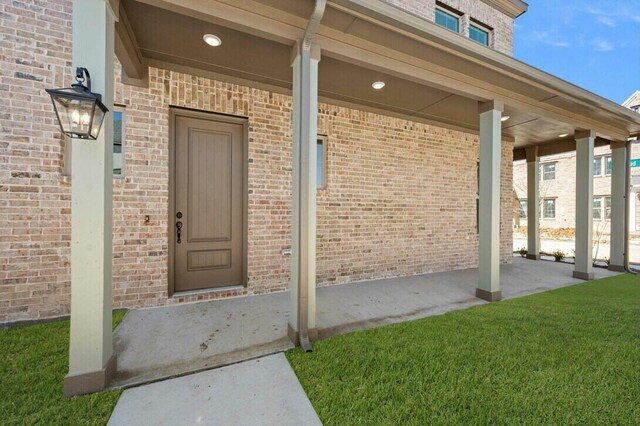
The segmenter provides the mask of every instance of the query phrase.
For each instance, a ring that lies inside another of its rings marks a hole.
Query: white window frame
[[[484,24],[481,23],[474,19],[473,18],[469,24],[469,31],[468,38],[476,42],[481,45],[489,47],[492,45],[492,29]],[[471,38],[471,27],[476,29],[487,34],[487,43],[485,44],[481,43],[478,41]]]
[[[594,198],[593,196],[592,209],[592,214],[593,220],[602,220],[603,216],[603,197],[599,196],[595,196]],[[597,209],[596,207],[596,202],[598,205]],[[598,214],[596,218],[596,210]]]
[[[544,220],[555,220],[557,217],[557,198],[543,198],[542,201],[542,216]],[[546,212],[546,202],[548,201],[553,201],[554,205],[554,216],[552,217],[547,217]]]
[[[445,6],[437,2],[434,17],[434,23],[440,27],[445,29],[454,33],[460,34],[462,27],[462,20],[463,14],[456,10]],[[458,26],[457,31],[452,30],[449,28],[441,25],[437,23],[437,15],[438,11],[443,13],[456,19],[457,19]]]
[[[595,156],[594,159],[594,165],[593,176],[596,177],[600,177],[604,176],[603,163],[603,156]],[[599,167],[600,169],[598,173],[596,173],[596,163],[599,163]]]
[[[599,203],[600,217],[595,217],[595,207],[592,209],[594,210],[593,219],[595,221],[606,221],[611,219],[611,196],[607,195],[600,195],[598,196],[594,196],[593,199],[594,205],[596,201]]]
[[[612,172],[612,168],[610,172],[608,169],[608,165],[611,160],[611,165],[612,163],[612,156],[610,155],[606,155],[604,156],[603,157],[604,161],[603,170],[605,176],[611,176]]]
[[[549,181],[554,180],[556,179],[557,167],[557,162],[547,162],[541,164],[541,170],[542,180],[545,181]],[[546,165],[554,165],[553,176],[553,178],[547,178],[544,170]]]

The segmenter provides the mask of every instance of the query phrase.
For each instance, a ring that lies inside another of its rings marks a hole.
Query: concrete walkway
[[[113,426],[172,425],[222,425],[226,426],[243,425],[315,426],[322,424],[283,354],[278,354],[217,369],[126,390],[121,396],[108,424]]]
[[[286,333],[290,300],[289,293],[283,293],[131,311],[115,332],[116,348],[118,355],[118,373],[112,387],[126,387],[178,376],[284,351],[292,347]],[[317,322],[320,338],[355,330],[420,318],[445,312],[486,303],[474,297],[477,280],[477,269],[397,278],[318,288],[317,298]],[[504,298],[511,298],[581,282],[572,277],[573,265],[550,262],[524,260],[518,256],[512,265],[501,265],[501,279]],[[596,278],[614,275],[603,269],[595,269]]]

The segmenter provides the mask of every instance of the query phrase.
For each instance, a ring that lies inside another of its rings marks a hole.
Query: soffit
[[[491,99],[506,99],[506,114],[512,117],[504,126],[504,134],[515,139],[517,148],[554,140],[562,133],[572,134],[575,129],[591,127],[591,123],[602,124],[601,137],[610,129],[633,129],[628,120],[598,105],[581,90],[581,99],[560,92],[554,87],[527,76],[521,68],[507,74],[496,59],[520,63],[427,22],[422,23],[431,30],[427,36],[398,31],[386,23],[374,22],[371,17],[344,8],[334,1],[349,4],[349,0],[334,0],[327,9],[316,39],[323,49],[319,75],[319,90],[322,97],[414,118],[441,123],[450,127],[477,131],[477,103]],[[301,35],[313,6],[312,0],[262,0],[258,2],[250,0],[185,0],[180,7],[169,7],[173,0],[122,0],[142,52],[146,58],[259,82],[289,90],[291,86],[290,58],[293,41]],[[223,45],[215,50],[202,43],[203,33],[215,33],[223,38]],[[371,90],[371,82],[383,78],[388,86],[380,92]],[[239,12],[237,16],[219,17],[222,6]],[[459,54],[460,44],[470,48],[468,54]],[[250,27],[255,19],[266,23],[262,26]],[[380,58],[378,63],[370,63],[370,57]],[[636,131],[640,131],[640,118],[636,124]],[[217,3],[220,8],[206,7]]]

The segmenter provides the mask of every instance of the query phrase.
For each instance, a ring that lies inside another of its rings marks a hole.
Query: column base
[[[72,376],[68,375],[64,378],[63,389],[63,393],[65,397],[70,397],[72,396],[98,392],[106,389],[112,378],[114,377],[117,370],[117,366],[116,355],[114,354],[109,360],[103,369],[96,371]]]
[[[526,257],[527,259],[532,260],[540,260],[541,258],[542,257],[538,254],[527,254]]]
[[[288,335],[291,340],[296,347],[300,347],[300,342],[299,333],[296,329],[295,331],[289,323],[288,325]],[[309,329],[308,334],[310,340],[313,341],[318,340],[318,329],[316,328],[312,328],[314,329]]]
[[[618,272],[626,272],[626,268],[624,266],[614,265],[609,265],[608,268],[609,271]]]
[[[579,279],[587,281],[590,281],[594,279],[594,275],[593,272],[588,273],[584,272],[576,271],[574,269],[573,273],[573,277]]]
[[[501,291],[499,291],[491,292],[483,289],[477,288],[476,289],[476,297],[485,300],[489,302],[497,302],[501,300],[502,300],[502,295]]]

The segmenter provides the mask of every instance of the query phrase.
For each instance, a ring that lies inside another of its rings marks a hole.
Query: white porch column
[[[500,187],[501,143],[501,118],[504,106],[500,101],[492,101],[480,105],[479,111],[480,121],[479,209],[479,281],[475,296],[491,302],[501,300],[500,277]]]
[[[627,161],[626,142],[611,142],[612,158],[611,193],[611,229],[610,252],[610,259],[609,270],[621,272],[625,272],[625,200],[628,195],[628,190],[626,180],[626,167]]]
[[[592,256],[593,246],[593,166],[595,135],[595,131],[579,131],[575,133],[576,147],[576,223],[575,252],[575,269],[572,276],[580,279],[589,280],[593,279],[593,260]]]
[[[302,41],[296,44],[292,61],[293,75],[293,163],[292,167],[293,183],[292,224],[291,312],[289,320],[289,335],[295,344],[304,346],[309,340],[316,337],[315,323],[316,303],[316,181],[318,86],[318,66],[320,59],[320,48],[314,45],[309,49],[302,49]]]
[[[527,164],[527,232],[528,238],[527,255],[527,259],[540,260],[540,235],[539,228],[540,206],[539,187],[540,165],[538,151],[538,146],[526,148]]]
[[[98,141],[72,139],[71,242],[71,315],[69,371],[64,381],[64,392],[66,396],[98,391],[105,388],[116,369],[112,335],[112,155],[114,76],[114,35],[115,15],[108,0],[73,0],[73,65],[87,68],[91,75],[92,91],[102,94],[102,101],[110,111],[105,118]]]

